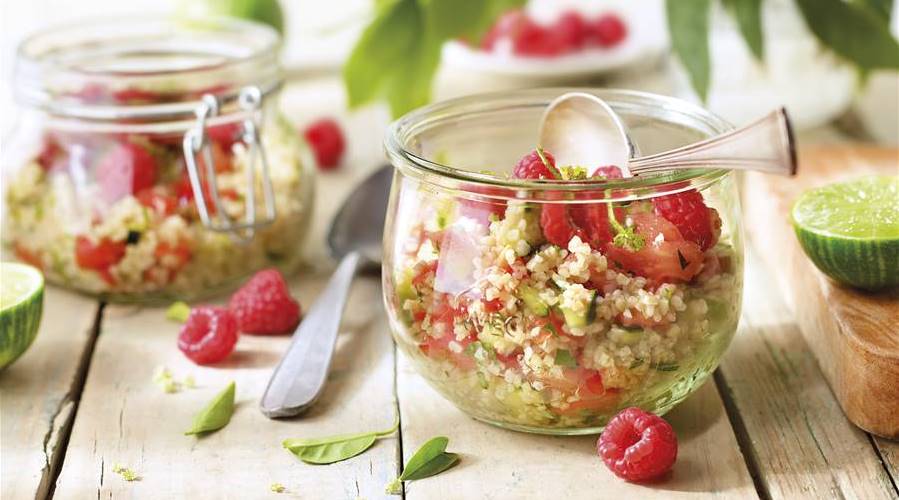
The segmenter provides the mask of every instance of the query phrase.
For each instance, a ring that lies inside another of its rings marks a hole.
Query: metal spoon
[[[623,123],[610,106],[597,96],[581,92],[565,93],[550,104],[542,115],[539,132],[539,144],[554,155],[558,165],[580,165],[595,169],[602,165],[618,165],[625,177],[674,169],[717,168],[736,170],[753,170],[785,175],[795,175],[797,166],[793,134],[785,108],[777,109],[761,119],[746,126],[706,140],[649,156],[640,156]]]
[[[381,260],[384,223],[393,171],[389,165],[379,168],[351,193],[332,222],[327,239],[331,254],[341,261],[326,287],[294,333],[291,343],[279,364],[274,371],[260,403],[261,412],[270,418],[295,416],[309,408],[320,394],[324,385],[330,365],[343,312],[352,281],[357,271],[365,269],[378,269]]]

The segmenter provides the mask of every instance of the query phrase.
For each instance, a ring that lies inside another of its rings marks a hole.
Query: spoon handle
[[[797,164],[793,132],[785,108],[780,108],[759,120],[744,127],[704,141],[661,153],[632,159],[628,164],[631,173],[636,174],[659,172],[674,169],[703,168],[721,168],[733,170],[751,170],[793,176],[796,172]]]
[[[351,285],[360,261],[360,253],[351,251],[342,259],[323,292],[295,331],[290,345],[279,364],[274,371],[260,403],[261,412],[270,418],[294,416],[308,409],[319,395],[324,385],[330,365],[343,312]]]

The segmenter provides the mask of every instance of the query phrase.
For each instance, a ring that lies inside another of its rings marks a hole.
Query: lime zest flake
[[[197,387],[194,377],[191,375],[186,376],[183,381],[179,381],[167,367],[163,366],[159,366],[155,369],[152,381],[166,393],[170,394],[177,393],[184,389],[193,389]]]
[[[553,175],[557,179],[562,179],[562,173],[553,165],[548,160],[544,153],[544,149],[538,146],[536,149],[536,153],[544,165]]]
[[[166,319],[177,322],[182,323],[186,322],[191,312],[189,305],[181,301],[177,301],[169,306],[169,307],[166,311]]]
[[[288,490],[287,489],[283,484],[277,482],[271,483],[270,487],[270,491],[274,492],[275,493],[284,493]]]

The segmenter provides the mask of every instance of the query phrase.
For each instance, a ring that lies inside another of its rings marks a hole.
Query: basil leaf
[[[797,4],[809,28],[819,41],[837,54],[859,66],[862,71],[876,69],[899,69],[899,42],[892,36],[887,25],[868,7],[854,3],[848,3],[841,0],[797,0]]]
[[[393,434],[398,429],[399,419],[389,430],[306,439],[302,438],[287,439],[282,442],[282,446],[303,461],[312,464],[329,464],[345,460],[358,455],[370,448],[378,438]]]
[[[229,422],[233,413],[234,408],[235,390],[235,383],[232,381],[228,386],[211,400],[204,409],[197,414],[191,427],[184,435],[191,435],[204,434],[218,430],[226,426]]]
[[[314,464],[330,464],[351,458],[360,454],[368,449],[374,444],[378,436],[375,432],[351,435],[337,436],[319,439],[288,439],[283,442],[283,446],[304,462]]]
[[[735,18],[739,27],[741,33],[755,58],[762,62],[764,58],[764,45],[761,10],[762,6],[762,0],[724,0],[724,4],[730,11]]]
[[[435,475],[447,469],[459,461],[458,455],[451,453],[444,453],[448,442],[448,438],[443,436],[438,436],[424,443],[412,457],[408,461],[402,473],[398,478],[400,481],[421,479]]]
[[[568,350],[562,349],[557,349],[555,356],[555,364],[562,366],[569,367],[576,367],[577,363],[575,359]]]
[[[166,319],[182,323],[186,322],[190,314],[191,309],[185,302],[179,301],[172,304],[166,311]]]
[[[711,65],[709,51],[709,16],[711,4],[711,0],[666,0],[667,19],[674,52],[682,63],[688,74],[692,85],[702,101],[706,101],[710,82]]]

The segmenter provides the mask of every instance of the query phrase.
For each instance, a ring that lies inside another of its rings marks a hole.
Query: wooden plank
[[[768,495],[773,499],[824,498],[894,498],[896,493],[867,435],[847,420],[830,390],[792,315],[773,286],[774,277],[754,253],[748,252],[744,310],[739,330],[720,368],[726,388],[724,393],[739,414],[742,441],[759,473],[760,480]]]
[[[328,466],[305,465],[280,447],[283,438],[312,437],[390,428],[394,420],[394,362],[393,351],[381,305],[379,280],[359,279],[349,299],[353,313],[344,321],[329,381],[321,400],[305,415],[295,420],[270,421],[256,408],[271,371],[288,344],[288,337],[242,336],[236,351],[223,364],[203,368],[189,362],[174,346],[178,325],[165,320],[161,309],[136,310],[123,307],[108,307],[57,490],[58,498],[116,497],[150,498],[256,498],[268,495],[271,482],[283,483],[289,493],[305,499],[376,498],[383,494],[384,484],[396,475],[399,442],[397,438],[385,438],[359,458]],[[237,409],[227,428],[201,439],[182,435],[196,411],[231,380],[237,381]],[[192,373],[200,388],[167,395],[151,381],[156,366],[167,365],[178,378]],[[292,288],[303,304],[310,304],[325,282],[320,278],[300,278]],[[128,483],[111,470],[115,464],[133,468],[143,479]]]
[[[706,384],[667,416],[679,435],[679,456],[671,476],[662,482],[648,486],[631,484],[617,478],[604,466],[595,451],[596,436],[562,437],[532,435],[500,429],[471,419],[440,396],[415,372],[405,357],[400,356],[397,380],[402,419],[404,461],[423,443],[435,435],[446,435],[450,441],[448,449],[462,454],[462,461],[457,467],[438,476],[405,484],[407,499],[528,499],[561,498],[568,500],[589,499],[604,498],[757,498],[753,484],[738,447],[727,416],[712,382]]]
[[[745,176],[745,203],[753,209],[746,212],[747,229],[755,236],[761,258],[779,271],[775,277],[795,315],[798,324],[843,409],[851,421],[867,431],[889,438],[899,438],[899,351],[899,328],[895,325],[899,314],[899,292],[866,293],[835,283],[818,270],[801,250],[787,216],[796,198],[806,189],[836,181],[875,173],[894,175],[899,171],[899,150],[855,145],[805,147],[800,153],[800,176],[787,180],[755,173]]]
[[[0,481],[0,497],[12,499],[45,498],[61,459],[83,379],[83,372],[95,334],[94,324],[99,305],[96,301],[51,287],[47,287],[43,317],[39,333],[30,349],[12,365],[0,373],[0,461],[7,467]]]
[[[887,440],[879,437],[873,436],[872,438],[882,460],[884,465],[892,479],[893,486],[897,492],[897,496],[899,496],[899,442]]]

